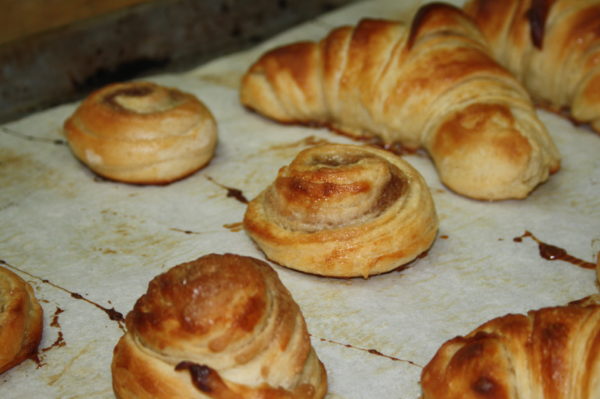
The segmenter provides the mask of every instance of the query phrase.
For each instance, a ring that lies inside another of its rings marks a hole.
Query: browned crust
[[[494,319],[480,326],[464,337],[457,337],[444,343],[423,370],[421,378],[424,399],[481,398],[505,399],[522,396],[532,388],[542,398],[561,398],[565,392],[571,392],[572,397],[591,398],[597,396],[599,392],[593,391],[594,381],[598,381],[600,369],[600,307],[596,301],[529,311],[528,315],[511,314]]]
[[[323,398],[327,389],[325,370],[316,357],[299,308],[272,268],[264,262],[253,258],[230,254],[223,255],[209,254],[194,261],[181,264],[154,278],[149,284],[146,294],[139,298],[133,309],[126,317],[127,332],[115,347],[112,366],[113,387],[118,398],[140,398],[203,397],[226,399],[236,397],[265,397],[299,399]],[[227,380],[222,373],[232,368],[248,368],[247,374],[259,376],[253,385],[245,385]],[[272,387],[267,383],[271,376],[290,372],[285,381],[299,381],[296,387]],[[195,375],[200,371],[207,375]]]
[[[42,336],[43,324],[43,311],[35,296],[31,286],[17,275],[8,269],[0,267],[0,302],[4,304],[0,309],[0,362],[0,373],[7,371],[35,354]]]

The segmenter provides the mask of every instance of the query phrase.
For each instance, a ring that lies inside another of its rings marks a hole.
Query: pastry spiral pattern
[[[600,0],[595,0],[469,0],[465,6],[466,12],[473,17],[488,41],[496,59],[513,72],[527,88],[536,103],[553,111],[567,114],[576,122],[590,124],[595,131],[600,133]]]
[[[43,327],[43,311],[34,294],[32,287],[20,277],[8,269],[0,267],[0,374],[15,366],[34,355],[41,340]]]
[[[148,82],[129,82],[109,85],[91,94],[64,123],[64,131],[71,149],[75,156],[97,174],[112,180],[137,184],[165,184],[184,178],[206,165],[213,156],[217,140],[217,128],[216,121],[207,107],[192,94]]]
[[[559,154],[545,127],[538,118],[528,94],[515,77],[493,59],[483,36],[472,21],[459,9],[449,5],[434,3],[420,8],[410,25],[384,20],[363,20],[355,27],[346,26],[335,29],[319,42],[300,42],[277,48],[268,52],[252,65],[243,77],[240,96],[243,105],[279,122],[327,126],[333,130],[356,138],[377,140],[385,144],[401,143],[405,148],[425,148],[435,163],[442,182],[457,193],[476,199],[495,200],[526,197],[534,188],[560,167]]]
[[[424,399],[518,398],[525,399],[544,398],[567,399],[594,399],[600,397],[600,297],[594,296],[563,306],[544,308],[523,314],[511,314],[494,319],[480,326],[464,337],[457,337],[445,342],[422,372],[421,381]]]
[[[428,249],[436,237],[438,221],[430,191],[421,175],[403,159],[387,151],[372,147],[341,144],[324,144],[301,151],[290,164],[280,169],[274,182],[248,204],[243,223],[246,231],[268,258],[286,267],[318,275],[340,277],[368,276],[385,272],[409,262]]]
[[[112,370],[114,392],[118,398],[200,398],[223,399],[243,398],[270,399],[302,399],[323,398],[327,390],[327,379],[325,370],[312,347],[304,319],[299,308],[272,268],[264,262],[253,258],[229,254],[222,255],[210,254],[188,263],[181,264],[154,278],[149,284],[147,292],[140,298],[126,318],[127,333],[120,339],[114,350]]]

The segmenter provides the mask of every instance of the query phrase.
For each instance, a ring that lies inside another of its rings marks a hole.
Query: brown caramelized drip
[[[120,326],[125,320],[123,314],[117,311],[113,308],[107,308],[100,305],[84,297],[80,294],[71,291],[70,296],[76,299],[82,300],[92,305],[105,312],[109,318],[109,319],[118,322]]]
[[[71,291],[58,285],[53,283],[47,279],[43,279],[37,276],[25,271],[18,268],[10,264],[3,260],[0,260],[0,264],[4,265],[12,269],[27,275],[30,277],[38,280],[45,284],[47,284],[64,292],[69,294],[72,297],[79,300],[82,300],[90,304],[103,311],[108,315],[109,319],[117,322],[121,330],[125,331],[124,326],[124,318],[122,314],[113,308],[107,308],[100,305],[84,297],[80,294]]]
[[[532,0],[531,7],[526,14],[530,24],[530,29],[531,39],[535,47],[541,50],[543,46],[543,42],[545,31],[545,25],[551,4],[551,0]]]
[[[525,231],[524,235],[513,238],[513,242],[522,242],[523,238],[528,237],[538,243],[539,252],[541,257],[548,260],[561,260],[586,269],[595,269],[596,265],[594,264],[575,257],[571,255],[565,250],[559,247],[542,242],[529,231]]]
[[[246,198],[241,190],[229,187],[228,187],[217,182],[211,177],[209,176],[205,176],[207,180],[208,180],[222,188],[227,190],[227,195],[228,199],[230,197],[235,199],[244,204],[248,204],[248,199]]]
[[[237,223],[225,224],[222,226],[232,232],[238,232],[242,230],[243,230],[243,223],[241,222],[235,222]]]
[[[170,228],[171,231],[174,231],[182,233],[189,235],[194,234],[200,234],[202,233],[191,231],[192,230],[187,230],[176,228]]]
[[[58,329],[58,335],[55,341],[50,346],[40,349],[41,352],[46,352],[54,348],[61,347],[66,345],[60,323],[59,322],[59,315],[65,311],[57,306],[51,321],[50,326],[54,327]]]
[[[375,349],[369,349],[357,347],[352,345],[348,344],[341,343],[330,339],[324,338],[319,338],[320,341],[342,346],[348,348],[362,351],[377,356],[386,358],[390,360],[395,361],[404,362],[420,368],[424,367],[412,361],[395,357],[388,355],[386,355]]]

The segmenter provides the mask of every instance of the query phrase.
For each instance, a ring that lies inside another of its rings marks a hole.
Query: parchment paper
[[[108,309],[126,314],[154,276],[180,263],[210,253],[235,253],[265,259],[239,226],[246,206],[228,193],[228,187],[240,190],[250,200],[272,181],[280,167],[290,162],[299,150],[320,141],[352,142],[327,130],[278,125],[244,109],[238,101],[238,79],[260,54],[277,45],[299,40],[316,40],[340,24],[354,24],[362,17],[406,18],[419,4],[414,1],[366,1],[316,19],[245,52],[219,59],[184,74],[154,76],[148,80],[194,93],[212,110],[219,124],[219,145],[210,165],[186,179],[164,187],[144,187],[102,181],[72,156],[61,134],[62,124],[78,104],[63,105],[0,127],[0,266],[13,268],[33,286],[45,312],[45,329],[38,362],[29,360],[0,376],[0,398],[113,398],[110,370],[112,349],[123,332],[118,322],[110,319]],[[332,279],[307,275],[273,265],[303,311],[316,351],[328,370],[331,398],[417,398],[420,394],[419,378],[422,368],[445,340],[467,333],[486,320],[508,313],[561,304],[598,292],[594,272],[564,262],[541,259],[534,240],[512,241],[528,230],[541,240],[566,249],[572,255],[591,262],[600,248],[600,137],[585,127],[575,127],[567,120],[539,111],[562,154],[562,169],[523,201],[484,202],[471,200],[452,193],[441,184],[430,160],[423,153],[405,156],[424,176],[432,191],[440,220],[440,235],[426,257],[416,260],[406,269],[366,279]]]

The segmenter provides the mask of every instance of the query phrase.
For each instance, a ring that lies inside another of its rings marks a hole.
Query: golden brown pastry
[[[420,174],[404,160],[390,152],[371,147],[340,144],[326,144],[307,149],[299,153],[289,166],[281,168],[274,182],[249,203],[243,222],[245,230],[271,260],[290,268],[319,275],[341,277],[368,276],[388,271],[410,262],[429,248],[436,237],[438,221],[430,191]]]
[[[181,264],[158,276],[150,282],[147,293],[140,298],[126,318],[127,332],[115,347],[112,365],[113,387],[117,398],[155,399],[168,398],[201,398],[224,399],[242,398],[271,399],[304,399],[323,398],[327,390],[326,372],[313,349],[301,311],[272,268],[264,262],[253,258],[229,254],[222,255],[210,254],[188,263]]]
[[[207,164],[213,155],[217,140],[217,127],[211,112],[194,95],[148,82],[128,82],[109,85],[93,93],[85,99],[72,116],[66,120],[64,127],[66,137],[75,156],[99,175],[117,181],[139,184],[165,184],[188,176]]]
[[[527,88],[536,103],[557,112],[567,111],[572,119],[581,123],[589,123],[596,131],[600,133],[600,0],[469,0],[465,6],[465,10],[478,24],[490,44],[496,58],[516,75]]]
[[[512,314],[494,319],[482,325],[464,337],[457,337],[445,342],[422,372],[421,381],[424,399],[516,398],[525,399],[595,399],[600,397],[600,299],[597,295],[565,306],[544,308],[530,312],[526,315]]]
[[[20,277],[8,269],[0,267],[0,374],[34,355],[41,339],[43,327],[43,311],[34,294],[32,287]]]
[[[485,40],[477,28],[462,11],[450,5],[432,4],[420,8],[410,26],[383,20],[363,20],[355,27],[342,27],[334,30],[319,43],[309,42],[296,43],[272,50],[261,57],[243,77],[240,102],[264,115],[280,122],[324,125],[355,138],[376,138],[385,144],[399,143],[408,148],[426,148],[435,163],[442,182],[456,192],[473,198],[492,200],[526,197],[531,190],[559,168],[559,154],[551,138],[537,116],[527,93],[518,81],[489,55]]]

